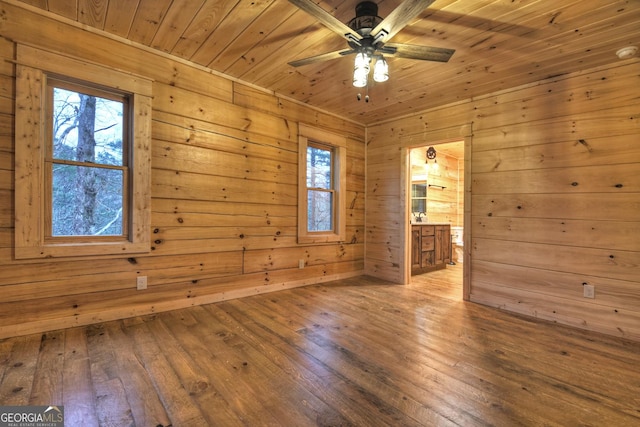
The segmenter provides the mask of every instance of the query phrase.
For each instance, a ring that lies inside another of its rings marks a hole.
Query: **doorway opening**
[[[429,282],[429,277],[434,278],[445,275],[449,278],[453,277],[458,286],[456,294],[457,298],[468,299],[468,265],[469,260],[466,236],[470,230],[466,229],[470,224],[464,202],[470,203],[470,186],[464,183],[470,171],[466,170],[471,162],[465,161],[465,151],[470,144],[465,140],[456,140],[433,143],[407,148],[406,201],[408,223],[406,241],[405,268],[407,283],[418,282]],[[435,266],[431,267],[431,239],[428,234],[435,228]],[[445,235],[450,241],[441,241]],[[440,231],[447,234],[439,235]]]

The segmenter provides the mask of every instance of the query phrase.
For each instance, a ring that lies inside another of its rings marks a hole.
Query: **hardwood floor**
[[[368,278],[357,278],[143,317],[0,341],[0,405],[64,405],[66,426],[260,426],[264,425],[299,426],[315,425],[396,426],[462,425],[535,426],[623,426],[640,425],[640,344],[507,314],[493,309],[461,301],[460,265],[415,278],[412,286],[393,286]]]

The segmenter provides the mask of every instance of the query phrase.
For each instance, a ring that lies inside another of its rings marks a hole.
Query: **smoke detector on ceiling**
[[[638,47],[636,46],[628,46],[618,50],[616,53],[619,59],[627,59],[631,58],[636,55],[638,51]]]

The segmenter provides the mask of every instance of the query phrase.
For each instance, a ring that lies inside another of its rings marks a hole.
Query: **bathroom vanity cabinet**
[[[411,257],[412,261],[411,270],[412,275],[424,273],[443,268],[451,261],[450,257],[451,247],[451,231],[450,224],[414,224],[412,227],[412,244]]]

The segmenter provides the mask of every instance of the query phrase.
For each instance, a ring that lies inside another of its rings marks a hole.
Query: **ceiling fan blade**
[[[329,60],[335,59],[351,54],[356,53],[356,51],[352,49],[345,49],[347,50],[342,50],[330,52],[306,58],[290,62],[288,64],[294,67],[297,67],[324,61]]]
[[[388,43],[378,50],[386,55],[394,57],[431,61],[442,62],[448,62],[455,50],[451,49],[435,47],[424,46],[394,43]]]
[[[349,39],[348,35],[350,35],[359,41],[362,37],[356,32],[348,26],[323,9],[311,0],[288,0],[293,4],[315,18],[328,28],[341,36]]]
[[[404,0],[405,1],[395,9],[374,28],[371,33],[378,44],[380,42],[384,43],[389,40],[420,14],[423,11],[430,5],[432,4],[434,0]]]

